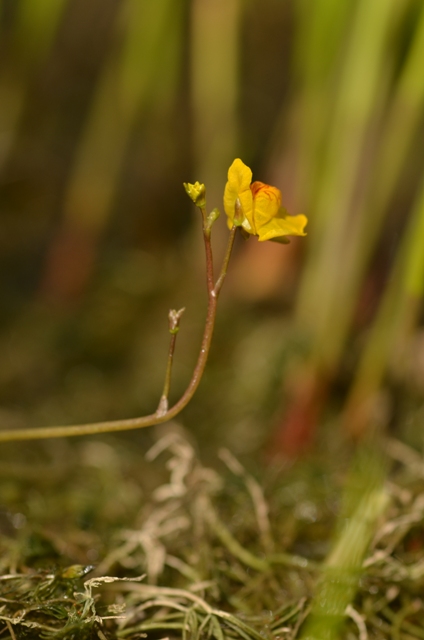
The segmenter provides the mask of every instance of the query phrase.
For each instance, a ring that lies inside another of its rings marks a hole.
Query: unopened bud
[[[185,308],[183,308],[179,310],[170,310],[168,315],[169,327],[169,332],[174,335],[174,334],[178,333],[179,329],[179,326],[181,317],[185,310]]]
[[[193,183],[195,184],[183,183],[185,190],[187,194],[197,207],[201,208],[201,209],[205,208],[206,204],[206,190],[205,185],[198,182]]]
[[[220,211],[216,208],[215,208],[208,214],[206,222],[206,227],[209,231],[210,230],[212,226],[216,221],[220,215]]]

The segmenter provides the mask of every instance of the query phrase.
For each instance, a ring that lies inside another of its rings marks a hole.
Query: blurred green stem
[[[226,165],[230,158],[235,157],[235,151],[237,147],[239,122],[238,109],[240,81],[240,34],[242,17],[245,3],[240,0],[193,0],[190,4],[191,33],[190,40],[190,77],[193,123],[194,156],[196,169],[208,186],[208,192],[214,201],[219,195],[220,186],[216,179],[222,166]],[[207,147],[208,153],[203,152]]]
[[[207,223],[206,211],[202,208],[203,230],[206,258],[206,263],[208,298],[208,305],[204,331],[199,355],[190,381],[183,395],[171,408],[167,408],[173,357],[175,348],[176,335],[178,331],[179,323],[183,310],[170,312],[170,330],[172,335],[168,358],[164,389],[157,411],[152,414],[137,418],[77,425],[45,427],[30,429],[0,431],[0,442],[77,436],[110,432],[116,432],[147,427],[165,422],[173,418],[182,411],[192,398],[201,380],[206,364],[210,348],[215,323],[218,298],[225,278],[237,228],[235,225],[231,230],[226,251],[219,276],[215,285],[213,275],[213,260],[210,227]]]
[[[2,50],[2,56],[0,72],[0,136],[2,141],[0,147],[0,167],[6,163],[16,142],[16,136],[30,86],[37,72],[42,66],[50,52],[64,11],[67,5],[67,0],[45,0],[38,2],[31,0],[20,0],[17,5],[11,44],[9,50]],[[0,3],[0,11],[4,3]]]
[[[300,640],[338,640],[342,635],[342,629],[346,616],[346,608],[353,603],[363,570],[363,563],[380,518],[388,507],[390,500],[384,485],[385,471],[385,460],[373,443],[372,447],[362,447],[355,457],[344,492],[344,508],[339,517],[339,530],[332,547],[322,567],[322,573],[318,581],[312,601],[311,613],[304,626],[300,635]]]
[[[391,276],[383,294],[373,325],[369,333],[366,345],[356,370],[356,375],[345,407],[345,421],[348,429],[354,436],[361,436],[368,427],[371,420],[375,420],[375,412],[384,376],[392,361],[396,360],[397,370],[403,371],[407,353],[408,342],[419,315],[420,306],[424,293],[424,179],[417,197],[415,204],[392,270]]]
[[[387,82],[385,70],[387,63],[387,46],[403,7],[392,0],[360,1],[356,3],[341,73],[337,85],[337,93],[325,143],[315,198],[315,218],[313,230],[313,241],[298,298],[298,319],[311,333],[313,358],[321,368],[331,373],[337,366],[351,322],[355,299],[353,284],[360,280],[358,267],[362,253],[360,230],[367,230],[374,215],[369,213],[365,206],[358,206],[360,188],[364,181],[361,175],[370,134],[376,120],[381,118],[382,98],[387,95]],[[340,277],[340,265],[343,265],[343,278]]]

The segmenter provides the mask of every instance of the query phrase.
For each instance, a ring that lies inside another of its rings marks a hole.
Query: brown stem
[[[226,273],[233,245],[236,228],[234,226],[231,231],[226,252],[220,274],[215,287],[213,276],[213,260],[210,237],[210,229],[206,228],[206,213],[202,209],[203,221],[203,230],[206,258],[208,301],[207,313],[200,351],[191,379],[183,395],[172,407],[166,410],[159,405],[159,410],[152,414],[142,417],[78,425],[43,427],[18,430],[8,430],[0,431],[0,442],[90,435],[109,432],[115,432],[142,428],[166,422],[176,416],[189,403],[198,387],[204,371],[210,348],[215,322],[218,298]],[[175,341],[171,340],[170,353],[175,349]],[[168,355],[168,368],[170,361]],[[170,368],[169,373],[169,381],[171,372]],[[168,376],[167,368],[166,381]]]

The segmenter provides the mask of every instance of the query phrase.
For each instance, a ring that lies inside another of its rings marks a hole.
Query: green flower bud
[[[183,183],[185,190],[187,194],[197,207],[201,208],[201,209],[205,208],[206,204],[206,190],[205,185],[200,183],[196,181],[194,184],[187,183]]]
[[[207,215],[206,227],[209,231],[210,230],[212,226],[218,218],[220,215],[220,211],[216,208],[215,208]]]

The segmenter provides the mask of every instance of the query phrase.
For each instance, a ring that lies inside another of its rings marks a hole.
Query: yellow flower
[[[240,159],[235,159],[228,171],[228,181],[225,187],[224,196],[224,208],[227,215],[229,229],[235,224],[242,227],[247,233],[258,236],[259,241],[272,240],[283,240],[288,235],[306,236],[304,229],[307,223],[307,217],[301,214],[292,217],[281,205],[281,192],[275,187],[259,182],[251,184],[252,172]]]

